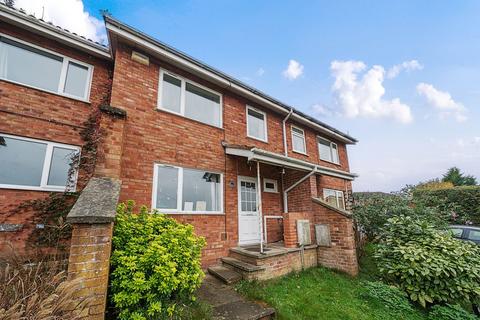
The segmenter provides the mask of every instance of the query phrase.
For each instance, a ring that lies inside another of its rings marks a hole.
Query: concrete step
[[[221,258],[222,263],[231,267],[247,272],[253,272],[265,270],[265,266],[258,266],[230,257],[225,257]]]
[[[208,272],[215,277],[220,280],[227,284],[232,284],[237,282],[241,280],[242,278],[241,274],[238,273],[231,269],[225,267],[221,265],[215,265],[217,266],[212,266],[208,268]]]

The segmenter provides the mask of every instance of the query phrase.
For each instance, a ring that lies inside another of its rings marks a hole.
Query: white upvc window
[[[154,175],[152,199],[152,208],[164,213],[195,214],[223,214],[223,174],[206,170],[185,168],[181,167],[161,164],[154,164]]]
[[[292,141],[292,150],[297,153],[306,154],[306,150],[305,133],[303,129],[296,127],[292,125],[291,127]]]
[[[278,193],[278,184],[277,180],[265,178],[263,180],[263,186],[264,192],[274,193]]]
[[[331,189],[325,189],[327,188],[323,189],[324,200],[328,203],[333,206],[341,209],[345,209],[345,201],[344,196],[342,191],[335,190]]]
[[[160,76],[157,106],[158,109],[176,114],[207,124],[221,128],[222,126],[222,95],[206,87],[170,72],[160,68]]]
[[[88,102],[91,86],[91,82],[93,71],[93,66],[26,42],[6,35],[0,34],[0,79],[10,82],[80,100]]]
[[[76,146],[10,135],[0,133],[0,188],[31,190],[48,191],[75,191],[77,176],[80,148]]]
[[[251,138],[259,140],[264,142],[268,142],[267,121],[267,117],[266,113],[262,111],[251,106],[247,105],[246,107],[247,129],[247,136]]]
[[[331,162],[336,164],[340,164],[339,159],[338,148],[337,144],[326,139],[321,137],[317,137],[318,142],[318,146],[320,159],[326,161]]]

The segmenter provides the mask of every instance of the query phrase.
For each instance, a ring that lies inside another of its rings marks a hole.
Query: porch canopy
[[[323,166],[298,159],[275,153],[254,147],[252,147],[237,145],[224,144],[226,154],[229,155],[244,157],[249,161],[253,161],[298,170],[311,172],[315,174],[321,174],[341,178],[352,181],[359,176],[356,174]]]

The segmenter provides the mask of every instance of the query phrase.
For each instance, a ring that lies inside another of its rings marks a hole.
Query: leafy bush
[[[465,223],[466,221],[470,221],[477,225],[480,225],[480,186],[464,186],[462,187],[456,187],[448,189],[432,190],[426,190],[421,188],[413,190],[413,197],[415,201],[421,202],[428,206],[437,207],[441,210],[449,211],[453,214],[450,217],[450,222]]]
[[[367,297],[371,297],[376,299],[380,301],[391,310],[397,311],[400,313],[409,313],[414,311],[411,305],[405,292],[393,286],[390,286],[382,282],[377,281],[373,282],[368,281],[363,283],[363,287],[367,290],[361,295]]]
[[[453,238],[449,232],[441,231],[430,223],[417,217],[405,216],[397,216],[389,219],[384,231],[384,237],[378,246],[375,255],[378,262],[379,271],[386,280],[394,283],[407,292],[411,300],[418,301],[423,307],[428,303],[444,303],[462,301],[476,302],[480,297],[480,247],[468,242],[463,242]]]
[[[0,263],[0,283],[2,283],[2,289],[0,292],[0,319],[27,319],[31,320],[40,319],[56,320],[67,319],[77,320],[78,319],[83,319],[82,313],[88,312],[87,307],[90,300],[85,298],[79,299],[74,296],[77,290],[81,289],[82,279],[68,281],[66,272],[64,270],[63,261],[51,260],[47,260],[47,257],[36,257],[32,260],[26,261],[17,257],[9,257],[7,260]]]
[[[205,239],[195,236],[192,225],[185,225],[156,212],[149,213],[146,207],[141,207],[139,214],[134,214],[134,203],[132,201],[118,206],[113,239],[113,251],[111,261],[112,270],[111,275],[111,300],[118,313],[118,319],[155,319],[171,317],[175,314],[181,313],[180,309],[184,302],[194,300],[193,292],[200,286],[203,276],[200,263],[201,250],[205,243]]]
[[[369,196],[357,196],[353,209],[354,218],[371,241],[378,237],[382,237],[382,231],[389,218],[400,216],[405,216],[420,217],[431,222],[433,224],[440,227],[446,225],[449,217],[448,205],[444,205],[439,208],[439,203],[432,204],[425,201],[413,201],[405,190],[403,194],[376,194]]]
[[[436,305],[432,307],[428,315],[428,320],[479,320],[473,314],[469,313],[462,308],[458,305],[450,305],[448,304],[444,306],[440,305]]]

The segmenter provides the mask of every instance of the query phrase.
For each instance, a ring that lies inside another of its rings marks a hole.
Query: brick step
[[[264,266],[259,266],[248,263],[231,257],[222,257],[221,260],[223,264],[238,270],[245,272],[254,272],[266,270]]]
[[[215,265],[217,266],[212,266],[207,269],[209,273],[218,279],[227,284],[233,284],[241,280],[243,276],[239,273],[231,269],[225,267],[221,265]]]

